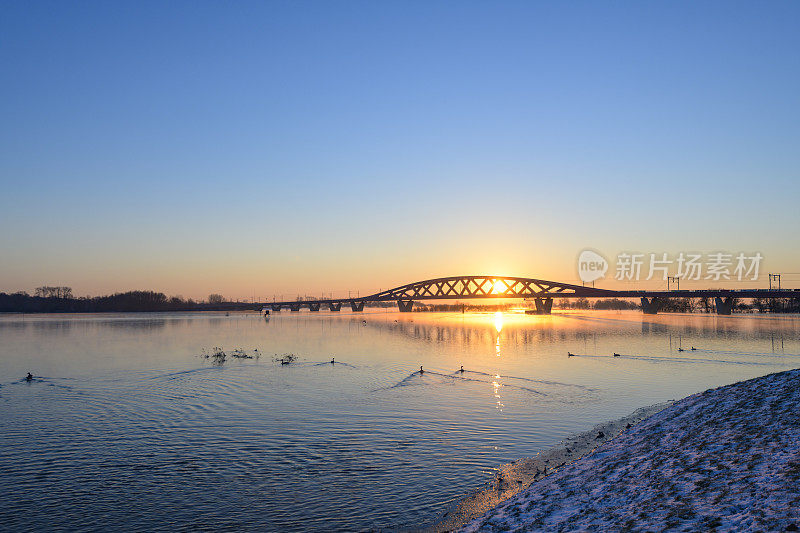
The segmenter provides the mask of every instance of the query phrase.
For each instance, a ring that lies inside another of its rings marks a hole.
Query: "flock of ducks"
[[[459,372],[463,374],[465,371],[465,370],[462,364],[457,372]],[[424,370],[422,365],[421,365],[419,370],[419,374],[422,375],[424,374]]]
[[[30,382],[33,380],[34,376],[28,371],[26,378],[25,376],[25,381]],[[287,365],[291,364],[291,361],[285,360],[280,360],[281,365]],[[465,370],[462,364],[457,372],[464,374]],[[424,370],[422,364],[419,369],[419,374],[422,375],[424,374]],[[568,357],[573,357],[577,355],[568,351],[567,353]],[[620,357],[621,355],[617,352],[613,353],[613,357]],[[335,358],[332,358],[329,363],[333,365],[335,362]],[[688,351],[682,348],[678,348],[678,352]],[[695,351],[697,350],[693,345],[690,350]]]
[[[677,352],[691,351],[695,351],[698,349],[693,346],[689,350],[681,348],[678,348]],[[568,351],[567,354],[568,357],[573,357],[577,355],[572,353]],[[612,357],[619,357],[622,355],[621,354],[614,352]]]

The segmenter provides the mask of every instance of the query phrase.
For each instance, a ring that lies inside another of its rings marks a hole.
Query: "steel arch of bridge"
[[[328,306],[331,311],[340,311],[342,304],[349,304],[354,311],[362,311],[365,302],[388,301],[397,301],[401,311],[411,311],[411,302],[421,300],[496,298],[526,298],[549,299],[556,297],[602,297],[614,293],[607,290],[539,279],[501,276],[454,276],[414,282],[366,296],[337,299],[302,300],[275,302],[267,302],[259,304],[278,312],[281,308],[288,308],[293,311],[299,311],[301,307],[307,307],[312,311],[319,311],[322,305]]]

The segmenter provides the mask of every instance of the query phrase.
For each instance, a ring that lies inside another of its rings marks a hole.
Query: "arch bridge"
[[[332,311],[340,311],[345,303],[355,312],[363,311],[366,302],[396,301],[401,312],[411,312],[414,301],[465,299],[500,299],[517,298],[534,299],[537,314],[550,314],[554,298],[641,298],[642,308],[645,314],[656,314],[665,298],[676,297],[713,297],[718,314],[730,314],[736,298],[800,298],[800,290],[743,289],[739,290],[724,289],[655,291],[645,290],[619,291],[531,278],[496,276],[481,276],[467,275],[438,278],[411,283],[362,297],[339,299],[302,300],[264,303],[263,307],[277,312],[286,307],[295,313],[305,306],[311,311],[319,311],[323,306]]]

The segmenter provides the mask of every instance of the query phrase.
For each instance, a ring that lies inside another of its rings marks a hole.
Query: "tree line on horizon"
[[[174,296],[169,297],[161,292],[142,290],[130,291],[95,297],[74,297],[71,287],[58,287],[42,286],[35,289],[33,295],[23,291],[9,294],[0,291],[0,312],[44,313],[53,312],[127,312],[182,311],[226,309],[253,309],[253,304],[226,301],[222,295],[212,293],[205,302]]]
[[[734,299],[734,310],[740,312],[800,313],[800,297],[796,298],[768,298]],[[641,309],[641,305],[637,301],[616,298],[610,299],[598,299],[593,302],[586,298],[578,298],[574,300],[564,299],[558,300],[558,307],[562,309],[599,310],[630,310]],[[699,297],[697,298],[663,298],[658,312],[689,313],[695,313],[699,312],[710,313],[714,312],[714,305],[713,298],[707,297]]]
[[[205,301],[197,301],[176,296],[169,297],[161,292],[142,290],[130,291],[95,297],[74,297],[71,287],[57,286],[42,286],[35,289],[33,295],[23,291],[9,294],[0,292],[0,312],[44,313],[55,312],[140,312],[254,309],[253,303],[227,301],[221,294],[211,293]],[[800,298],[770,298],[736,299],[734,309],[739,312],[800,313]],[[642,308],[638,302],[627,299],[599,299],[592,301],[586,298],[557,300],[557,307],[562,309],[593,310],[634,310]],[[467,311],[507,311],[520,305],[517,303],[494,303],[490,304],[460,303],[447,304],[415,302],[414,311],[462,312]],[[710,313],[714,311],[713,299],[708,297],[694,298],[664,298],[658,312],[693,313],[700,312]],[[394,301],[366,302],[367,307],[393,308],[397,305]]]

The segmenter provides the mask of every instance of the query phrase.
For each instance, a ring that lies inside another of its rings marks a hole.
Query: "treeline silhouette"
[[[558,303],[558,307],[564,309],[572,309],[587,310],[591,309],[602,310],[631,310],[640,309],[640,305],[633,301],[615,298],[611,299],[598,299],[591,303],[586,297],[582,297],[573,300],[567,299],[561,299]]]
[[[745,313],[750,312],[769,313],[800,313],[800,298],[755,298],[751,299],[734,299],[734,310]],[[558,307],[563,309],[598,310],[630,310],[641,309],[640,304],[634,300],[614,299],[598,299],[593,302],[586,298],[578,298],[573,300],[561,299],[558,303]],[[713,313],[715,309],[713,299],[708,297],[701,297],[697,298],[663,298],[659,309],[659,313]]]
[[[227,301],[220,294],[211,294],[205,303],[176,296],[168,297],[164,293],[152,291],[131,291],[96,297],[73,297],[71,287],[52,287],[44,286],[36,289],[33,296],[26,292],[0,293],[0,312],[44,313],[77,312],[144,312],[177,311],[248,310],[260,310],[260,304]],[[738,312],[800,313],[800,298],[783,298],[777,299],[758,298],[746,300],[737,300],[733,308]],[[630,310],[641,309],[637,301],[620,299],[598,299],[592,302],[586,298],[579,298],[574,300],[560,299],[557,304],[561,309]],[[467,311],[507,311],[520,305],[516,303],[480,304],[471,303],[433,304],[415,302],[414,311],[462,312]],[[663,301],[659,312],[691,313],[696,312],[714,313],[714,305],[711,298],[668,298]],[[393,301],[381,302],[367,302],[367,307],[378,307],[395,308],[397,304]]]
[[[25,292],[10,293],[0,293],[0,312],[44,313],[73,312],[142,312],[220,310],[247,310],[259,308],[257,304],[237,302],[226,302],[220,295],[211,295],[208,302],[197,302],[191,299],[184,299],[178,296],[168,297],[163,293],[152,291],[131,291],[96,297],[73,297],[69,287],[48,288],[37,288],[33,296]],[[57,291],[42,291],[38,289],[60,289]]]

